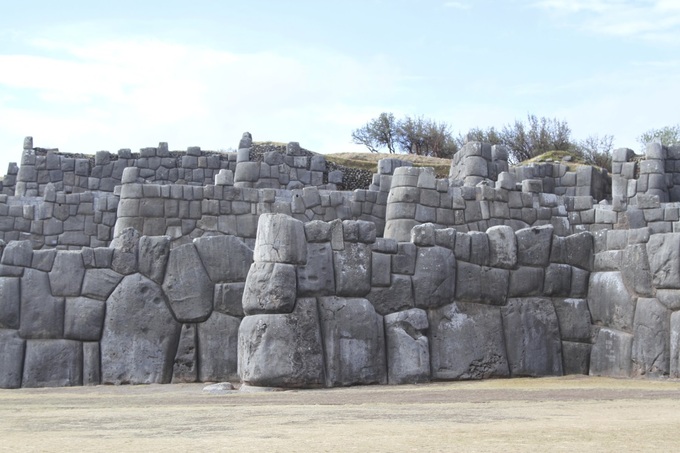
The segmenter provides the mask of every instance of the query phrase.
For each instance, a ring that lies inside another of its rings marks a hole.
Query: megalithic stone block
[[[198,325],[198,377],[200,382],[234,380],[238,379],[237,366],[238,340],[238,333],[241,319],[218,312],[213,312],[209,319]]]
[[[165,276],[162,287],[164,292],[168,299],[170,308],[179,322],[202,322],[209,317],[213,309],[214,285],[210,279],[193,244],[186,244],[173,249],[170,253]]]
[[[108,299],[106,303],[106,313],[101,343],[102,384],[134,384],[169,383],[172,376],[173,363],[182,325],[176,321],[167,305],[164,295],[159,285],[140,274],[134,274],[124,278]]]
[[[246,315],[273,313],[291,313],[294,308],[296,297],[296,267],[290,264],[263,262],[256,262],[251,265],[245,285],[243,296],[243,310]]]
[[[388,383],[393,384],[416,383],[430,381],[430,364],[429,341],[426,334],[428,327],[427,313],[421,309],[414,308],[409,310],[390,314],[384,317],[387,357]]]
[[[632,372],[632,364],[631,357],[633,338],[632,334],[608,328],[602,328],[599,331],[591,352],[590,368],[589,373],[593,376],[624,377],[630,377]]]
[[[324,385],[324,358],[319,323],[319,317],[316,300],[312,298],[297,299],[294,312],[289,314],[269,314],[248,316],[243,319],[239,329],[238,352],[238,370],[241,380],[248,385],[271,387],[320,387]]]
[[[294,264],[306,264],[307,255],[307,247],[304,226],[302,222],[284,214],[271,214],[267,213],[260,216],[258,224],[254,255],[255,262],[276,262]]]
[[[0,329],[0,388],[10,389],[21,387],[26,341],[20,338],[16,330]]]
[[[74,386],[82,385],[83,369],[83,355],[81,342],[70,340],[27,340],[26,355],[24,366],[22,383],[23,387],[51,387]]]

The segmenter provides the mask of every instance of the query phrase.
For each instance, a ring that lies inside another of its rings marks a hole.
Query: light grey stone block
[[[510,280],[508,294],[509,297],[519,297],[538,296],[542,295],[544,279],[544,269],[536,267],[521,266],[515,270],[510,271]]]
[[[215,285],[214,307],[215,311],[232,316],[242,318],[244,314],[242,301],[245,287],[245,282],[234,282],[232,283],[223,283]]]
[[[139,241],[139,272],[143,275],[157,283],[162,283],[165,272],[170,250],[170,236],[142,236]]]
[[[412,286],[412,278],[407,275],[393,274],[390,286],[384,287],[372,287],[370,291],[365,297],[371,302],[375,309],[375,311],[381,315],[385,315],[399,311],[409,309],[414,307],[414,298]]]
[[[249,268],[253,261],[253,251],[239,238],[235,236],[219,235],[221,236],[211,236],[194,239],[194,243],[204,266],[211,280],[216,283],[223,282],[232,282],[245,281]]]
[[[429,312],[429,336],[433,379],[483,379],[493,377],[509,377],[509,371],[500,308],[468,303],[456,302]]]
[[[100,269],[86,269],[83,281],[82,295],[88,297],[104,300],[106,300],[111,293],[124,276],[110,269],[102,268]]]
[[[568,298],[566,299],[554,299],[552,300],[559,324],[560,333],[562,340],[578,342],[588,342],[591,334],[591,316],[588,307],[587,299],[580,299]]]
[[[455,300],[469,302],[473,302],[496,305],[501,305],[505,304],[509,287],[510,271],[502,269],[497,269],[460,261],[457,263],[455,293]]]
[[[516,232],[517,239],[518,259],[518,264],[532,266],[546,267],[549,262],[554,228],[550,224],[545,226],[533,227],[520,230]]]
[[[26,341],[20,338],[16,330],[0,329],[0,388],[7,389],[20,388],[22,379]]]
[[[102,384],[136,384],[167,383],[171,381],[174,358],[182,325],[174,319],[159,285],[139,273],[125,277],[108,299],[106,303],[106,312],[101,342]]]
[[[19,329],[21,301],[20,294],[20,278],[12,277],[0,277],[0,329]]]
[[[639,298],[636,305],[633,332],[632,357],[632,371],[634,376],[643,376],[647,375],[656,377],[668,375],[670,371],[670,344],[668,340],[670,336],[670,322],[671,312],[655,298]]]
[[[238,350],[238,372],[241,380],[248,385],[268,387],[319,387],[324,385],[324,365],[323,350],[319,324],[319,317],[316,300],[312,299],[298,299],[294,312],[289,314],[276,314],[248,316],[244,318],[239,329]]]
[[[208,320],[198,325],[198,377],[200,382],[218,381],[225,381],[238,379],[237,364],[238,342],[238,333],[241,319],[214,311]]]
[[[454,299],[456,283],[456,259],[452,250],[436,246],[434,247],[419,247],[416,258],[415,272],[413,278],[413,291],[415,302],[417,308],[433,308],[445,305]]]
[[[335,276],[336,290],[336,294],[345,297],[363,297],[371,290],[371,277],[370,272],[372,265],[372,252],[368,245],[360,243],[352,243],[346,242],[344,250],[333,252],[333,261]]]
[[[383,318],[377,314],[368,300],[357,298],[324,297],[319,299],[319,314],[323,344],[326,361],[325,374],[327,386],[341,386],[363,384],[387,383]]]
[[[632,370],[631,353],[632,349],[633,337],[631,334],[608,328],[601,328],[599,331],[591,351],[591,356],[589,372],[590,376],[626,377],[630,377]]]
[[[296,267],[290,264],[263,262],[256,262],[252,264],[245,283],[243,298],[243,305],[244,313],[248,315],[280,313],[291,313],[294,308],[297,293],[296,276]]]
[[[81,251],[59,251],[56,256],[53,268],[49,275],[52,296],[79,296],[81,292],[81,288],[85,272]]]
[[[591,275],[590,286],[588,296],[588,301],[593,323],[600,323],[608,327],[632,333],[636,299],[630,295],[624,283],[620,272],[596,272]]]
[[[103,301],[82,297],[66,299],[65,303],[64,326],[64,337],[68,339],[84,341],[99,341],[101,337],[105,312],[105,304]]]
[[[384,320],[385,324],[386,347],[387,355],[387,372],[389,384],[411,384],[429,381],[430,377],[430,365],[429,342],[426,333],[429,325],[426,311],[419,309],[410,309],[385,316]]]
[[[76,386],[82,385],[83,369],[83,359],[82,346],[80,342],[71,340],[28,340],[26,346],[26,355],[23,370],[22,387],[53,387]]]
[[[508,226],[496,226],[489,228],[486,232],[489,243],[489,266],[507,269],[513,269],[517,264],[517,242],[515,234],[512,228]]]
[[[297,275],[298,295],[303,297],[332,295],[335,291],[335,274],[333,266],[333,251],[330,242],[308,242],[307,247],[307,264],[298,266],[297,269]],[[389,266],[386,272],[389,279]],[[382,255],[386,256],[389,264],[389,255]]]
[[[100,351],[99,342],[82,342],[83,366],[83,370],[82,385],[99,385],[101,382]]]
[[[47,273],[27,268],[21,281],[21,301],[20,334],[22,338],[31,339],[58,339],[63,337],[64,298],[56,298],[51,295],[48,277]]]
[[[277,262],[295,264],[306,264],[306,250],[307,252],[304,224],[300,221],[292,218],[283,214],[264,214],[259,217],[254,255],[254,260],[264,262]]]
[[[656,234],[651,236],[647,245],[647,253],[649,261],[650,272],[652,273],[652,282],[655,287],[666,289],[676,289],[680,288],[680,233],[668,233],[666,234]]]
[[[170,250],[166,273],[162,287],[174,315],[179,322],[202,322],[210,316],[213,306],[214,287],[193,244],[186,244]]]
[[[550,375],[561,376],[563,372],[562,365],[561,343],[559,325],[552,303],[549,299],[535,298],[522,298],[520,299],[509,299],[507,305],[501,308],[507,351],[508,360],[511,376],[546,376]]]

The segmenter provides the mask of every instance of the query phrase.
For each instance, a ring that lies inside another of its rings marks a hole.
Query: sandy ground
[[[677,451],[680,447],[680,381],[649,381],[578,377],[439,383],[414,386],[377,386],[334,389],[212,395],[202,392],[204,384],[0,390],[0,451],[178,451],[291,452],[415,451],[419,452],[458,451]]]

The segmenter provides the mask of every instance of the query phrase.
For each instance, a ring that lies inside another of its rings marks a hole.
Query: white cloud
[[[575,16],[576,26],[593,33],[621,37],[637,38],[655,42],[680,43],[680,3],[676,0],[542,0],[531,3],[536,7],[563,16]]]
[[[0,54],[0,133],[0,173],[4,173],[8,162],[20,159],[20,144],[24,135],[34,135],[36,147],[57,147],[66,152],[94,152],[100,149],[137,148],[167,140],[173,150],[197,144],[207,150],[235,146],[243,131],[249,130],[257,140],[299,141],[306,148],[324,152],[330,143],[349,144],[350,132],[367,113],[366,105],[379,105],[393,93],[399,83],[399,71],[382,57],[359,61],[342,54],[312,49],[299,49],[290,54],[267,52],[243,54],[217,49],[144,39],[89,41],[33,40],[33,51],[18,55]]]

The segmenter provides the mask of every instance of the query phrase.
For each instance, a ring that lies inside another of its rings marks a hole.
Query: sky
[[[351,143],[351,132],[382,112],[425,117],[449,123],[456,135],[472,128],[504,127],[531,114],[567,121],[575,139],[613,134],[615,147],[640,148],[636,138],[647,130],[680,123],[680,0],[358,0],[191,0],[117,0],[113,2],[62,0],[0,0],[0,173],[4,174],[9,161],[19,162],[24,136],[34,136],[34,146],[76,153],[148,147],[166,141],[173,151],[196,145],[211,150],[235,149],[243,132],[250,131],[255,141],[299,141],[302,147],[323,153],[366,150]]]

